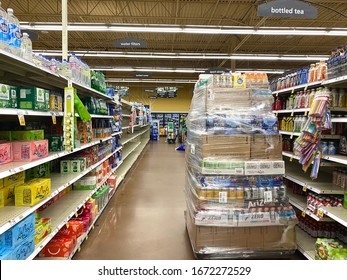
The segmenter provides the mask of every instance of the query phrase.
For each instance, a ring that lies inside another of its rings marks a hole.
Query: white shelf
[[[316,82],[308,83],[301,85],[296,86],[284,89],[276,91],[273,91],[273,94],[276,95],[284,93],[291,93],[293,90],[296,91],[307,88],[319,86],[322,84],[322,81],[318,81]]]
[[[347,84],[347,75],[343,76],[331,79],[326,80],[322,82],[322,85],[330,87],[345,87]]]
[[[118,131],[120,132],[116,132],[112,133],[112,136],[114,136],[122,134],[122,131]]]
[[[141,126],[140,124],[136,124],[138,125],[134,125],[133,128]]]
[[[286,194],[288,195],[290,204],[291,204],[296,208],[303,212],[304,212],[309,216],[317,221],[330,221],[331,219],[325,217],[321,218],[316,215],[307,209],[307,198],[303,196],[297,195],[290,193]]]
[[[280,129],[279,134],[293,136],[300,136],[301,133],[299,132],[294,132],[284,131],[281,130]]]
[[[103,180],[95,189],[91,190],[81,191],[82,190],[71,191],[63,197],[43,211],[40,214],[41,217],[47,217],[51,218],[51,224],[52,232],[47,236],[38,244],[35,247],[35,251],[27,259],[33,259],[43,248],[58,232],[76,213],[89,199],[107,180],[111,175],[113,173],[109,173]]]
[[[133,140],[139,136],[143,134],[149,130],[149,128],[145,130],[135,134],[135,135],[127,139],[122,139],[125,141],[122,141],[122,145],[124,145],[128,143],[129,141]]]
[[[128,149],[123,151],[124,155],[123,153],[122,159],[124,161],[137,147],[142,143],[140,142],[136,142],[138,143],[132,143],[132,145]]]
[[[286,173],[284,177],[291,181],[296,183],[297,184],[307,188],[307,189],[312,191],[318,194],[343,194],[344,192],[341,188],[334,185],[330,182],[321,182],[313,181],[305,176],[305,173],[303,173],[298,170],[290,170],[290,168],[286,168]]]
[[[327,160],[338,163],[342,164],[347,165],[347,156],[343,155],[327,155],[323,157],[326,161]]]
[[[323,156],[322,159],[329,161],[331,162],[321,162],[320,166],[331,166],[329,167],[339,166],[339,164],[347,164],[347,156],[343,156],[339,155],[330,156],[326,155],[328,156]],[[299,160],[300,158],[300,157],[293,154],[293,152],[282,152],[282,155],[289,158]]]
[[[133,103],[125,100],[121,99],[121,103],[127,105],[131,107],[133,106]]]
[[[293,154],[293,152],[291,152],[283,151],[282,154],[283,156],[291,158],[298,160],[300,159],[300,157]]]
[[[347,112],[347,107],[331,107],[330,109],[329,107],[330,111],[337,112]]]
[[[347,118],[343,117],[344,118],[333,118],[332,117],[331,122],[336,123],[346,123],[347,122]]]
[[[339,135],[321,135],[321,139],[333,139],[337,140],[341,138],[341,136]]]
[[[6,164],[0,166],[0,179],[4,178],[11,175],[21,172],[39,165],[48,162],[65,156],[82,150],[88,148],[106,141],[110,140],[112,137],[108,137],[104,138],[96,139],[92,142],[81,146],[77,148],[72,152],[60,151],[62,152],[51,152],[47,157],[37,160],[29,162],[13,162]]]
[[[343,225],[343,226],[347,227],[347,209],[346,209],[342,207],[322,207],[321,209],[323,210],[324,214],[336,221]]]
[[[31,207],[17,206],[7,206],[0,208],[0,234],[1,234],[10,228],[35,211],[44,204],[57,195],[66,188],[87,174],[102,163],[109,158],[118,151],[122,149],[122,146],[100,161],[80,173],[66,174],[51,174],[51,194],[46,198],[41,201],[35,205]]]
[[[18,116],[16,115],[33,116],[50,116],[48,117],[56,116],[61,117],[63,116],[63,112],[45,111],[40,111],[21,109],[2,108],[1,107],[0,114],[1,115],[13,115]]]
[[[295,229],[296,231],[296,237],[298,249],[306,258],[310,260],[314,260],[315,254],[315,245],[316,239],[310,236],[300,228],[297,225]]]
[[[130,119],[131,115],[129,114],[122,114],[122,117],[129,117]]]
[[[99,115],[91,114],[91,117],[94,118],[100,118],[113,119],[114,117],[115,116],[105,115]]]
[[[122,159],[121,161],[119,161],[118,165],[112,169],[112,173],[113,173],[122,165],[123,161]]]
[[[2,78],[2,82],[6,84],[15,85],[25,85],[34,86],[47,89],[63,89],[68,86],[69,79],[42,67],[38,67],[33,63],[14,55],[0,49],[0,71],[5,73]],[[71,81],[73,86],[77,89],[78,94],[93,96],[104,99],[107,101],[111,102],[112,98],[106,95],[91,88],[75,82]]]
[[[126,127],[122,127],[122,130],[129,129],[131,127],[129,126],[124,126]]]

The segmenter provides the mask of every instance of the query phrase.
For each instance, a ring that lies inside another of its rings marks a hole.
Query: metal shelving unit
[[[296,227],[296,233],[298,250],[308,259],[310,260],[314,260],[315,254],[315,238],[310,237],[310,236],[301,229],[298,227]]]
[[[319,86],[322,85],[322,81],[318,81],[316,82],[308,83],[301,85],[296,86],[276,91],[273,91],[273,95],[278,95],[290,93],[297,91]]]

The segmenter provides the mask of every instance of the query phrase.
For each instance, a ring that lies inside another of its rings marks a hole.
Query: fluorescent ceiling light
[[[102,31],[114,32],[161,33],[176,33],[199,34],[218,34],[241,35],[270,35],[279,36],[283,35],[302,36],[347,36],[347,28],[334,28],[312,27],[263,27],[241,26],[221,26],[199,25],[187,25],[183,26],[177,25],[143,24],[117,24],[95,23],[68,23],[68,31],[82,31],[89,32]],[[61,23],[37,22],[21,22],[21,29],[44,31],[61,31],[62,29]]]
[[[171,79],[136,79],[110,78],[111,79],[106,79],[106,82],[109,83],[157,83],[176,84],[195,84],[196,82],[196,80],[191,80]]]
[[[91,70],[107,72],[152,72],[173,73],[206,73],[204,72],[208,70],[208,68],[201,68],[197,69],[193,68],[192,69],[186,68],[152,68],[148,67],[138,68],[132,68],[110,67],[92,67]],[[270,74],[282,74],[286,71],[278,69],[277,69],[238,69],[235,71],[240,72],[245,72],[249,71],[264,72]]]
[[[307,55],[263,54],[229,54],[207,53],[173,53],[169,54],[165,53],[137,52],[123,52],[101,51],[74,51],[75,54],[80,57],[94,57],[117,58],[133,58],[156,59],[181,59],[194,60],[198,59],[203,60],[243,60],[278,61],[316,61],[326,60],[330,57],[327,55],[323,56],[311,55]],[[51,51],[37,50],[33,53],[41,54],[45,56],[60,56],[62,55],[61,51]]]

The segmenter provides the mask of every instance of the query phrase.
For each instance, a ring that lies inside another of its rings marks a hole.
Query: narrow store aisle
[[[179,259],[194,259],[188,237],[186,233],[184,218],[185,202],[184,186],[185,170],[184,152],[175,150],[177,145],[167,144],[163,138],[160,142],[149,142],[143,154],[128,175],[96,224],[95,229],[91,231],[88,239],[82,245],[81,251],[75,255],[74,259],[85,260],[108,260],[121,259],[125,260],[138,259],[166,259],[170,260]]]

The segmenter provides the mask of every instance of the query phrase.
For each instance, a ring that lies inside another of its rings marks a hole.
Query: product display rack
[[[296,156],[291,152],[282,151],[282,155],[290,159],[286,164],[286,173],[285,178],[303,187],[304,191],[309,190],[317,194],[341,195],[344,194],[344,190],[334,185],[328,179],[321,177],[314,181],[301,170],[293,167],[299,163],[292,160],[294,159],[299,160],[300,156]],[[290,202],[293,206],[301,211],[303,216],[306,214],[317,221],[336,221],[347,228],[347,210],[342,207],[323,207],[319,208],[317,216],[307,209],[307,204],[306,197],[293,194],[288,194]],[[347,76],[301,85],[273,92],[273,95],[278,96],[282,94],[290,94],[301,90],[323,86],[330,88],[340,88],[347,87]],[[314,245],[316,240],[310,236],[297,226],[296,230],[298,249],[307,259],[314,259],[315,251]],[[335,154],[337,155],[326,155],[322,156],[321,167],[337,166],[344,167],[347,163],[347,156]],[[276,115],[285,114],[292,116],[295,114],[302,114],[307,115],[309,108],[285,110],[277,110],[273,111]],[[331,117],[332,123],[347,123],[347,118],[343,117]],[[297,132],[280,131],[280,134],[289,136],[292,139],[301,135]],[[322,135],[321,139],[339,140],[342,137],[339,135]],[[347,108],[341,107],[334,107],[329,109],[335,113],[339,112],[343,113],[347,112]]]
[[[76,89],[79,96],[91,96],[103,99],[112,104],[123,105],[115,101],[110,97],[93,89],[71,81],[59,74],[53,73],[30,62],[8,53],[0,50],[0,70],[2,74],[1,82],[12,85],[34,86],[53,90],[55,89],[62,90],[68,86],[72,86]],[[93,190],[83,191],[70,191],[47,208],[41,212],[45,217],[49,217],[51,221],[52,232],[45,237],[40,243],[36,245],[34,252],[26,259],[32,259],[37,258],[38,254],[42,249],[55,235],[77,212],[105,183],[109,177],[121,168],[126,162],[128,171],[135,161],[130,159],[126,161],[122,160],[102,180]],[[0,234],[5,232],[53,198],[57,196],[67,188],[114,155],[123,149],[122,145],[114,151],[85,170],[79,173],[66,174],[54,173],[50,174],[51,182],[51,191],[50,195],[33,206],[29,207],[13,206],[7,206],[0,208]],[[54,152],[50,152],[47,157],[37,160],[29,162],[13,162],[6,164],[0,166],[0,179],[66,156],[110,140],[114,136],[121,136],[123,131],[112,133],[112,136],[93,139],[91,143],[79,145],[70,152],[64,151]],[[48,117],[63,117],[65,113],[52,111],[44,112],[31,110],[13,109],[7,109],[5,108],[1,110],[0,115],[7,116]],[[70,260],[77,251],[82,243],[88,236],[88,232],[92,229],[92,225],[78,240],[77,245],[70,256]],[[117,187],[112,189],[113,194],[109,194],[109,199],[113,196],[124,177],[126,173],[123,168],[122,175],[116,185]],[[108,115],[103,115],[91,114],[92,119],[112,119],[115,117]],[[137,157],[141,154],[142,150],[146,145],[142,144],[140,149],[137,145],[136,152]],[[135,138],[141,135],[145,138],[144,131],[136,131]],[[100,211],[93,223],[93,225],[107,205],[106,203]],[[131,158],[132,153],[136,149],[132,149],[128,154],[128,158]],[[136,129],[146,130],[138,125]],[[140,142],[147,144],[147,142]]]

